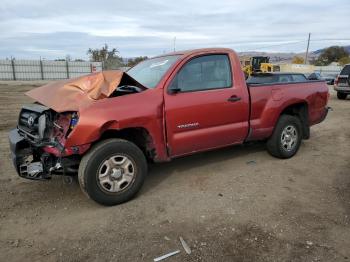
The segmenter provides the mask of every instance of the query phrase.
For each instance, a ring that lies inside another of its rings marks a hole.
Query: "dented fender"
[[[79,111],[79,120],[76,126],[67,137],[65,144],[66,148],[84,145],[93,143],[99,140],[103,133],[110,130],[114,130],[119,131],[128,128],[143,128],[148,132],[152,139],[156,155],[156,161],[163,161],[168,160],[163,129],[163,89],[149,89],[142,92],[118,97],[111,97],[107,99],[99,100],[87,107],[83,108]],[[130,105],[138,105],[133,107]]]

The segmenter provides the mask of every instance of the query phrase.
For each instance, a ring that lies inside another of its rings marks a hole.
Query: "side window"
[[[306,77],[303,75],[299,74],[295,74],[294,76],[293,74],[293,78],[294,82],[303,82],[307,81]]]
[[[227,55],[208,55],[195,58],[186,63],[180,70],[175,77],[171,83],[170,88],[177,88],[184,92],[189,91],[194,91],[214,89],[232,87],[231,73],[231,69],[229,59]]]

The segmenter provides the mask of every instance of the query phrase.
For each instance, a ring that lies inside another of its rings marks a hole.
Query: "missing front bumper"
[[[45,171],[44,163],[43,165],[42,161],[34,160],[34,153],[30,144],[25,139],[18,131],[18,129],[12,129],[9,134],[9,139],[11,155],[13,164],[19,176],[25,178],[35,180],[46,180],[51,178],[50,174]]]
[[[40,146],[36,146],[26,140],[26,138],[19,133],[17,129],[12,129],[9,134],[9,139],[11,155],[13,164],[19,176],[25,178],[33,180],[45,180],[50,179],[53,174],[64,175],[76,175],[80,161],[80,155],[72,155],[64,157],[54,155],[47,152]]]
[[[11,155],[13,164],[19,176],[25,178],[33,180],[46,180],[51,178],[51,174],[47,172],[41,157],[37,156],[33,150],[32,146],[30,144],[18,131],[18,129],[12,129],[9,134],[9,139]]]
[[[24,164],[20,165],[19,170],[19,175],[22,177],[35,180],[40,180],[49,179],[50,177],[44,174],[43,164],[40,162],[31,162],[33,163]]]

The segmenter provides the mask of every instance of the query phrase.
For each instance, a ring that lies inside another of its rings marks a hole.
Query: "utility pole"
[[[306,52],[305,57],[304,64],[307,64],[308,58],[308,53],[309,49],[310,39],[311,33],[308,34],[308,39]]]
[[[175,53],[176,49],[176,35],[174,38],[173,46],[173,50]]]

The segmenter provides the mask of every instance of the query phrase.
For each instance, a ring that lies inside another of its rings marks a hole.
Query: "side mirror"
[[[171,94],[175,94],[181,92],[181,88],[179,88],[175,86],[170,86],[168,89],[168,93]]]
[[[179,88],[178,81],[179,81],[178,78],[178,73],[171,82],[171,83],[168,87],[168,93],[171,94],[175,94],[181,92],[181,88]]]

